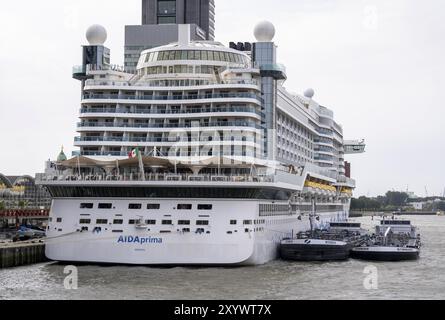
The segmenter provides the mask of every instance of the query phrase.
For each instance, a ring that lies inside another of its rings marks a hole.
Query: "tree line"
[[[411,200],[408,194],[404,192],[388,191],[384,196],[380,196],[373,198],[363,196],[358,198],[353,198],[351,202],[351,210],[362,211],[366,210],[367,211],[398,210],[404,207],[410,207],[410,202],[416,201],[421,202],[425,202],[429,200],[433,200],[436,198],[420,199]],[[424,210],[432,211],[439,210],[445,211],[445,199],[442,199],[442,201],[437,201],[426,204]]]

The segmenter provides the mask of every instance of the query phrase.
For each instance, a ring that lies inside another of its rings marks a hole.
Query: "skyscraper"
[[[213,40],[215,35],[215,7],[214,0],[142,0],[142,25],[165,24],[195,24],[205,31],[207,40]]]
[[[126,26],[125,35],[125,67],[127,71],[131,72],[135,70],[140,54],[144,50],[168,44],[178,40],[178,24],[191,24],[191,34],[190,36],[191,40],[213,40],[215,35],[215,5],[214,0],[142,0],[142,25],[132,26]]]

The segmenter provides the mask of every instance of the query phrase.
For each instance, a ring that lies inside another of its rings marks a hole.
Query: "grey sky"
[[[444,113],[445,90],[443,79],[445,72],[445,14],[443,0],[277,0],[216,0],[217,13],[216,38],[227,45],[229,41],[253,41],[253,27],[257,21],[267,19],[274,23],[277,30],[275,41],[279,48],[279,60],[287,66],[288,74],[287,88],[294,92],[302,92],[310,86],[316,90],[315,100],[334,110],[337,121],[343,124],[346,138],[366,138],[368,146],[366,154],[348,157],[352,164],[352,172],[358,183],[356,195],[377,195],[390,189],[403,190],[409,189],[422,196],[426,185],[430,194],[442,194],[445,188]],[[0,12],[0,89],[0,172],[7,174],[33,174],[42,171],[45,159],[57,157],[61,145],[65,146],[66,154],[71,156],[80,101],[80,84],[71,78],[71,67],[81,62],[80,45],[86,42],[84,36],[86,28],[95,22],[106,26],[109,36],[106,45],[112,49],[112,64],[123,64],[124,24],[140,24],[140,0],[38,0],[20,1],[5,1]]]

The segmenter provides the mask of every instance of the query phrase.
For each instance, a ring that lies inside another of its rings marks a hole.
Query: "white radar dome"
[[[273,24],[271,22],[267,21],[262,21],[255,26],[254,33],[255,37],[258,42],[271,42],[273,39],[275,35],[275,28]]]
[[[103,26],[96,24],[94,25],[93,25],[88,28],[86,33],[86,37],[90,45],[103,45],[107,39],[107,32],[106,30]]]
[[[304,96],[310,99],[312,99],[314,97],[315,93],[314,89],[310,88],[308,89],[304,92]]]

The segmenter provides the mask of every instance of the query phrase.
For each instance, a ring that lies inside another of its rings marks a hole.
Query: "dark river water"
[[[430,216],[426,217],[409,217],[420,230],[423,244],[420,261],[411,262],[381,263],[350,260],[346,262],[326,263],[304,263],[275,261],[263,266],[235,268],[176,268],[164,269],[141,267],[78,266],[78,289],[68,291],[64,286],[64,266],[50,263],[0,270],[0,299],[175,299],[198,300],[217,299],[223,300],[242,299],[421,299],[445,299],[445,217]],[[364,282],[367,275],[363,272],[368,265],[377,268],[378,289],[365,289]],[[371,218],[354,219],[365,226],[373,226]]]

